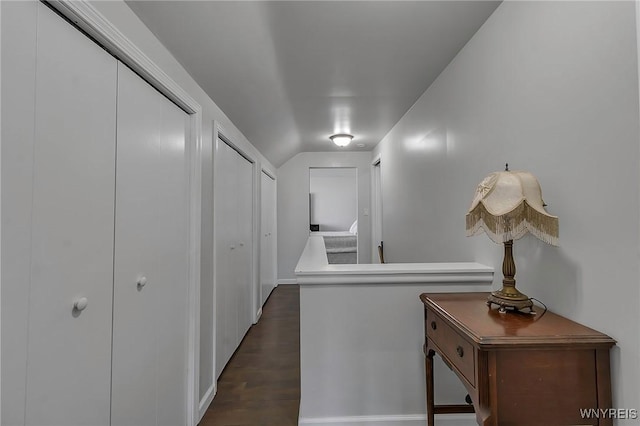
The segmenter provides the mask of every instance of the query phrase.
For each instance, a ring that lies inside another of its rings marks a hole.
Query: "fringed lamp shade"
[[[537,180],[531,173],[522,171],[504,171],[493,173],[486,177],[479,185],[470,209],[466,216],[466,227],[468,236],[475,235],[483,231],[495,242],[499,244],[512,240],[519,239],[529,232],[541,240],[554,246],[558,246],[558,218],[547,213],[545,209],[540,186]]]
[[[515,265],[512,254],[513,241],[522,237],[527,233],[531,233],[539,239],[554,246],[558,246],[558,218],[546,212],[539,183],[531,173],[523,171],[507,171],[491,173],[478,186],[472,204],[466,216],[466,228],[468,237],[483,231],[496,243],[505,245],[505,256],[503,264],[503,288],[499,291],[493,292],[488,302],[498,304],[503,311],[507,308],[521,309],[525,307],[532,309],[533,304],[529,298],[515,289]]]

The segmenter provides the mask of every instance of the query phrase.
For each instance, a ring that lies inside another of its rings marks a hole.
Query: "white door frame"
[[[371,242],[372,256],[371,263],[380,263],[375,259],[379,259],[378,246],[377,242],[382,240],[382,219],[381,215],[382,211],[382,200],[379,199],[382,193],[381,182],[381,175],[380,179],[376,179],[376,167],[380,172],[381,159],[381,155],[377,154],[374,158],[371,164]],[[380,210],[378,210],[378,206],[380,206]]]
[[[188,327],[188,337],[187,396],[187,415],[185,426],[195,426],[199,420],[199,324],[201,228],[201,169],[202,147],[202,107],[184,90],[94,7],[86,0],[55,0],[48,2],[51,6],[93,38],[108,51],[122,62],[131,68],[150,84],[189,114],[189,127],[187,133],[187,146],[189,161],[189,240]]]

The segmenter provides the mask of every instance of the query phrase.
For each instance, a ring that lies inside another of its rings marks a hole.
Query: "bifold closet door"
[[[217,378],[238,346],[252,322],[251,310],[253,305],[251,297],[253,233],[253,164],[246,159],[222,140],[218,140],[216,151],[217,158],[215,211],[216,255],[216,375]]]
[[[235,200],[235,188],[237,188],[237,173],[235,159],[236,152],[219,138],[216,143],[217,166],[216,175],[215,219],[216,251],[216,268],[215,272],[216,282],[216,377],[218,377],[235,349],[238,326],[235,315],[236,315],[237,296],[234,291],[233,283],[237,260],[235,253],[237,249],[236,232],[238,224],[237,204]]]
[[[186,398],[188,317],[187,312],[188,290],[188,172],[185,139],[187,115],[124,65],[118,64],[117,152],[114,271],[112,405],[112,426],[178,426],[186,423]]]
[[[238,174],[237,205],[238,222],[237,237],[239,245],[237,264],[235,285],[239,301],[237,316],[238,326],[237,347],[253,323],[253,311],[256,304],[252,298],[253,258],[253,201],[254,197],[253,184],[254,177],[253,172],[253,163],[236,153],[236,161]]]
[[[33,197],[31,235],[31,275],[29,300],[26,389],[25,425],[42,426],[104,426],[109,424],[111,357],[115,157],[116,137],[116,60],[45,6],[38,3],[35,142],[33,165]],[[3,337],[3,345],[12,343]]]
[[[270,293],[273,289],[275,285],[274,278],[275,280],[274,268],[275,256],[274,235],[275,207],[276,203],[275,196],[275,180],[262,171],[261,176],[261,232],[260,261],[261,305],[264,305]]]

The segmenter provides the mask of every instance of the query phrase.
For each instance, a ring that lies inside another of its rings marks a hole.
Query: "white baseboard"
[[[426,415],[422,414],[417,414],[413,415],[389,415],[367,416],[351,416],[339,417],[299,418],[298,425],[315,426],[331,425],[334,426],[423,426],[426,422]],[[477,422],[474,414],[449,414],[445,415],[436,415],[436,424],[444,426],[476,426]]]
[[[262,315],[263,311],[262,306],[258,311],[256,315],[256,319],[254,323],[255,324],[257,324],[260,319]]]
[[[217,390],[215,382],[208,388],[205,394],[201,400],[199,404],[199,410],[198,423],[201,421],[206,412],[214,398]]]
[[[298,284],[297,279],[278,279],[277,284],[278,285],[283,285],[281,284],[288,285],[292,285]]]

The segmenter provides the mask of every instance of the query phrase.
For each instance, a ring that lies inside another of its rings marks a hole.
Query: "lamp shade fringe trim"
[[[540,212],[532,207],[524,200],[509,212],[497,216],[490,213],[482,201],[477,204],[466,216],[466,224],[467,236],[475,235],[483,231],[496,243],[501,244],[507,241],[519,239],[529,232],[546,243],[554,246],[558,246],[558,218]]]

